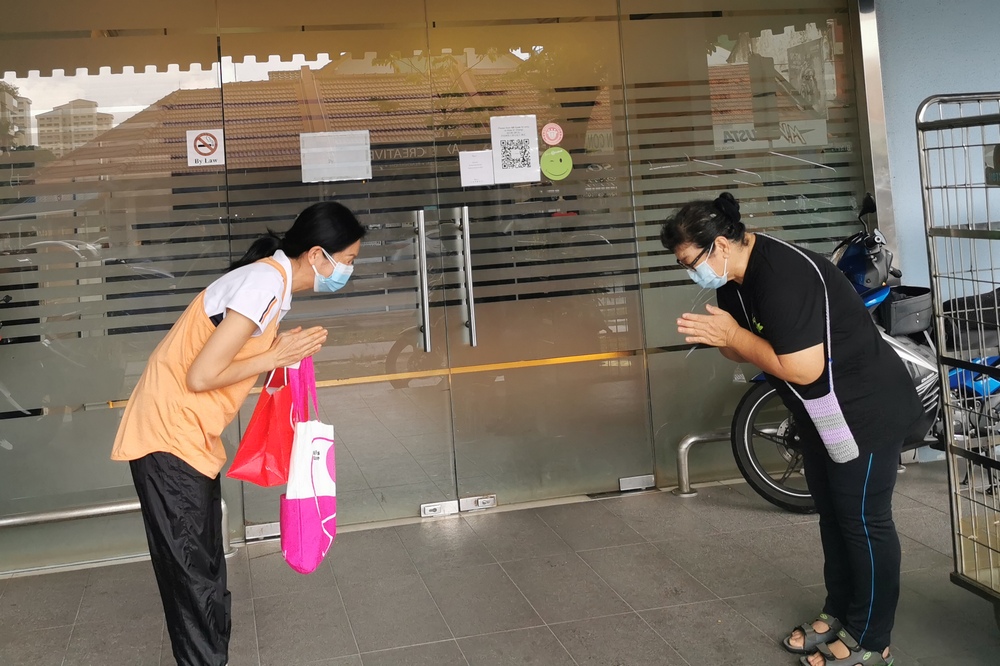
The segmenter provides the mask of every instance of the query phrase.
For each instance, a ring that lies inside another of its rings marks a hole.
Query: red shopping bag
[[[266,487],[285,484],[288,477],[294,433],[292,421],[292,393],[287,384],[287,370],[284,384],[276,387],[272,385],[275,373],[270,374],[245,431],[227,475],[228,477]]]

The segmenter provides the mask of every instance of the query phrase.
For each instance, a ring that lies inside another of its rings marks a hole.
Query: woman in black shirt
[[[815,622],[803,624],[782,641],[786,649],[802,656],[805,666],[875,666],[893,663],[888,648],[899,591],[900,545],[892,517],[891,502],[903,438],[923,412],[906,367],[881,336],[864,305],[845,276],[823,256],[767,236],[747,232],[740,218],[739,205],[729,192],[712,201],[691,201],[662,226],[661,241],[700,286],[717,290],[718,307],[707,306],[707,314],[684,313],[678,320],[678,329],[687,342],[717,347],[726,358],[758,366],[799,424],[806,479],[818,509],[825,562],[826,604]]]

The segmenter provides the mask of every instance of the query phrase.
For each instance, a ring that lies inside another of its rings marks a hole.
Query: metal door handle
[[[477,335],[473,284],[470,231],[469,206],[462,206],[461,221],[459,225],[463,236],[463,250],[466,293],[466,301],[469,318],[465,323],[470,335],[470,346],[477,347]]]
[[[420,302],[422,314],[422,323],[421,330],[424,348],[424,352],[431,352],[431,330],[428,276],[427,245],[425,227],[425,215],[424,210],[418,210],[417,215],[416,232],[418,240],[418,267],[420,286]]]

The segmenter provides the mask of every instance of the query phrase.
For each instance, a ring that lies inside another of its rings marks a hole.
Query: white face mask
[[[694,268],[695,270],[688,270],[689,277],[697,284],[705,289],[717,289],[724,285],[728,282],[728,257],[725,261],[723,275],[719,275],[709,264],[708,261],[715,248],[714,242],[713,246],[704,260]]]

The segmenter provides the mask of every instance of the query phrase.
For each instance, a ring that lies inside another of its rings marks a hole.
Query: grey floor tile
[[[807,622],[812,622],[822,611],[824,599],[822,590],[815,593],[804,588],[797,591],[772,592],[742,596],[726,599],[726,603],[742,615],[748,621],[773,640],[780,641],[791,633],[793,628]]]
[[[627,523],[635,531],[649,541],[656,541],[675,538],[679,535],[690,534],[714,534],[717,530],[700,516],[689,510],[685,504],[686,500],[674,496],[668,492],[652,492],[634,496],[603,500],[604,506]]]
[[[580,556],[635,610],[649,609],[716,599],[716,595],[676,564],[663,552],[650,543],[640,544],[580,552]]]
[[[104,567],[90,570],[90,575],[77,618],[77,623],[103,622],[116,617],[127,618],[131,621],[143,619],[159,622],[163,620],[163,608],[151,563],[147,561]]]
[[[452,446],[451,437],[445,433],[437,432],[411,436],[401,436],[397,438],[403,446],[414,456],[437,455],[442,455],[450,456],[452,451]]]
[[[892,507],[894,512],[915,509],[927,508],[927,505],[924,504],[897,491],[893,496]],[[944,508],[940,510],[947,510]]]
[[[602,502],[592,501],[548,507],[538,510],[537,513],[547,525],[551,528],[568,544],[577,551],[639,543],[646,541],[626,523],[607,509]]]
[[[257,666],[259,662],[259,652],[257,642],[256,617],[252,599],[242,603],[235,600],[232,607],[232,630],[229,649],[229,659],[228,666]],[[162,659],[161,666],[166,666]],[[165,641],[169,644],[169,640]]]
[[[943,462],[933,462],[906,466],[908,470],[897,479],[896,494],[906,496],[923,504],[942,511],[947,511],[949,507],[949,496],[947,472],[947,465]]]
[[[399,442],[397,438],[387,431],[384,435],[360,435],[352,434],[350,440],[342,436],[343,428],[337,427],[337,437],[345,443],[354,460],[360,465],[365,462],[388,459],[410,455],[407,451]],[[368,430],[367,425],[363,430]]]
[[[763,559],[745,547],[745,537],[738,534],[705,535],[685,535],[670,541],[658,542],[654,544],[684,569],[718,596],[725,597],[794,588],[798,586],[796,582],[775,567],[773,563]]]
[[[14,629],[0,624],[0,664],[7,666],[60,666],[65,658],[73,627],[63,626],[37,630]]]
[[[364,666],[468,666],[468,663],[454,640],[418,645],[385,651],[365,653],[361,656]]]
[[[495,559],[466,521],[459,516],[424,521],[420,523],[394,528],[418,572],[422,573],[436,571],[447,568],[456,568],[494,563]]]
[[[361,653],[448,639],[453,637],[419,574],[396,575],[387,571],[382,577],[368,581],[340,583],[339,588]]]
[[[421,504],[443,501],[448,498],[435,483],[425,476],[425,480],[415,483],[386,487],[373,487],[372,491],[380,503],[383,511],[388,519],[401,518],[412,518],[419,517]]]
[[[252,597],[252,592],[249,559],[249,548],[240,546],[235,556],[226,560],[227,580],[227,586],[232,595],[234,601],[249,601]]]
[[[0,627],[6,630],[33,630],[72,625],[76,620],[89,575],[88,570],[23,577],[7,580],[4,594],[0,599]]]
[[[328,566],[322,564],[312,574],[302,574],[292,569],[285,560],[278,541],[270,541],[265,543],[250,546],[248,555],[253,597],[258,598],[314,590],[321,588],[330,589],[334,587],[335,580]],[[336,544],[331,548],[331,552],[337,548]]]
[[[908,660],[897,655],[896,661],[900,666],[913,664],[915,666],[995,666],[998,660],[997,648],[991,647],[981,647],[974,649],[961,651],[918,660]]]
[[[899,533],[912,539],[945,555],[952,555],[951,519],[949,514],[929,507],[898,511],[894,511],[894,519]]]
[[[630,614],[552,625],[552,630],[579,666],[687,666],[687,662],[669,645],[637,614]]]
[[[308,666],[364,666],[360,655],[352,655],[349,656],[332,659],[309,662]]]
[[[818,515],[814,513],[798,513],[782,510],[782,516],[786,522],[791,524],[814,523],[818,522]],[[735,483],[733,484],[725,484],[730,488],[753,502],[761,502],[768,503],[746,483]]]
[[[387,574],[411,574],[417,572],[406,549],[395,530],[391,528],[380,528],[340,534],[326,557],[340,585],[379,579]]]
[[[464,518],[494,556],[499,562],[537,557],[571,551],[571,547],[562,539],[532,511],[513,511],[475,516],[468,516]]]
[[[417,462],[410,454],[400,457],[376,460],[366,460],[358,465],[369,487],[374,488],[417,484],[430,480],[428,476]]]
[[[1000,649],[1000,633],[990,612],[994,608],[990,603],[953,583],[950,579],[950,572],[946,570],[922,570],[904,573],[901,577],[902,588],[914,591],[921,596],[930,600],[953,618],[978,631],[982,636],[986,644],[993,645]]]
[[[642,612],[641,616],[672,646],[691,664],[757,664],[784,663],[788,658],[788,653],[723,601],[711,601],[687,606]]]
[[[787,525],[786,512],[770,504],[758,497],[750,497],[738,492],[728,485],[718,485],[700,488],[697,497],[687,500],[686,507],[719,532],[731,532],[743,530],[782,526]]]
[[[459,644],[470,666],[575,666],[574,662],[550,629],[545,627],[497,633],[460,639]]]
[[[922,572],[903,575],[903,583],[892,636],[893,644],[919,660],[957,654],[971,650],[989,649],[996,653],[1000,650],[1000,636],[992,622],[992,608],[990,604],[970,594],[961,598],[960,603],[941,601],[941,595],[951,596],[951,591],[938,590],[938,584],[931,581],[929,589],[908,579]],[[955,587],[958,592],[965,591]]]
[[[424,580],[454,635],[460,637],[538,626],[543,623],[528,602],[500,566],[495,564],[423,574]]]
[[[361,490],[338,492],[337,501],[338,514],[337,519],[339,525],[350,525],[377,522],[387,518],[380,502],[370,488]]]
[[[413,454],[414,458],[429,478],[440,486],[455,485],[456,472],[455,471],[455,463],[453,454],[449,452],[444,452],[440,453],[417,453]],[[462,475],[469,476],[463,468]]]
[[[924,545],[902,534],[899,534],[902,554],[901,571],[905,572],[925,569],[948,570],[952,568],[953,556],[943,554],[934,549]]]
[[[82,623],[75,624],[66,654],[65,666],[107,666],[111,664],[126,664],[138,666],[158,666],[160,662],[163,621],[159,619],[140,618],[133,620],[125,620]]]
[[[824,580],[823,574],[824,558],[818,524],[805,524],[787,525],[783,527],[753,530],[738,533],[744,544],[753,552],[801,585],[821,584]]]
[[[370,487],[368,482],[358,465],[346,449],[342,451],[338,451],[336,475],[336,479],[338,495],[344,492],[353,491],[364,490]]]
[[[514,561],[503,564],[504,569],[546,623],[562,622],[623,613],[631,610],[619,596],[582,560],[575,553],[563,553],[540,558]]]
[[[254,604],[261,666],[275,665],[286,666],[357,654],[358,649],[337,588],[331,588],[311,592],[290,594],[255,599]]]

